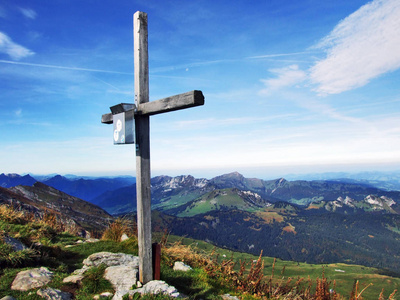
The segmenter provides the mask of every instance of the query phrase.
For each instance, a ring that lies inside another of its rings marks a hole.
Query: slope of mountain
[[[6,203],[23,210],[36,214],[40,216],[51,213],[59,217],[66,224],[74,224],[83,229],[94,232],[106,228],[112,218],[110,215],[99,207],[93,204],[72,196],[37,181],[33,186],[18,186],[7,189],[5,188],[0,188],[0,203]]]
[[[7,188],[19,185],[26,185],[30,186],[34,184],[37,180],[29,175],[25,175],[23,176],[16,174],[6,174],[2,173],[1,175],[0,173],[0,187],[2,187]]]
[[[76,178],[67,178],[60,175],[57,175],[50,178],[48,178],[42,181],[45,184],[53,187],[68,194],[91,202],[96,204],[98,203],[92,199],[94,199],[105,192],[115,190],[132,184],[136,181],[134,177],[124,177],[102,178],[86,179],[78,177]]]
[[[180,206],[166,210],[165,211],[166,213],[183,217],[192,216],[202,213],[205,213],[210,211],[227,210],[237,209],[247,211],[254,211],[271,205],[270,203],[262,199],[261,196],[255,193],[247,191],[242,191],[236,188],[228,188],[226,189],[217,189],[207,193],[194,200]]]
[[[206,193],[214,189],[207,179],[196,179],[191,175],[173,177],[167,176],[158,176],[151,179],[151,184],[152,204],[153,208],[163,210],[172,208],[186,203],[197,198]],[[112,214],[124,213],[136,210],[136,184],[113,191],[104,193],[95,199],[93,201]]]
[[[285,211],[281,201],[277,207],[271,206],[266,208],[262,211],[252,212],[237,210],[215,210],[189,217],[163,217],[162,213],[158,212],[153,216],[154,227],[166,229],[173,234],[199,239],[212,243],[217,246],[256,255],[263,251],[263,255],[289,260],[312,263],[336,263],[340,262],[372,266],[387,270],[400,276],[400,255],[398,251],[400,247],[400,216],[396,214],[385,214],[369,212],[349,215],[340,213],[333,213],[325,210],[309,212],[305,209],[297,208],[288,204],[293,210]]]

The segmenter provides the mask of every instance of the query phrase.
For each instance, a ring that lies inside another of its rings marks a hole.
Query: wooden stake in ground
[[[120,113],[126,113],[134,111],[135,136],[136,150],[136,174],[137,196],[137,212],[139,255],[139,279],[143,284],[153,279],[152,260],[151,217],[150,150],[150,137],[149,116],[153,115],[187,108],[202,105],[204,104],[204,97],[201,91],[193,91],[149,102],[149,80],[148,57],[148,41],[147,14],[143,12],[136,12],[133,19],[134,25],[134,57],[135,105],[129,104],[121,104],[117,110],[116,105],[111,113],[102,116],[102,123],[113,124],[113,115]],[[120,139],[118,143],[125,143]]]

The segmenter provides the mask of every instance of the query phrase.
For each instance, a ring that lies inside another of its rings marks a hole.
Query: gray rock
[[[107,298],[113,296],[113,294],[109,292],[106,292],[98,295],[96,295],[92,298],[95,300],[99,300],[105,298]]]
[[[119,253],[103,252],[99,252],[91,255],[86,259],[83,262],[83,264],[89,267],[94,266],[98,266],[102,264],[104,264],[108,266],[108,267],[113,266],[124,265],[128,265],[136,268],[137,267],[139,266],[139,260],[138,256],[128,255],[130,254]]]
[[[11,296],[8,295],[0,299],[1,300],[17,300],[17,299]]]
[[[134,291],[138,292],[143,295],[144,294],[163,294],[168,295],[172,297],[179,297],[179,293],[174,286],[169,286],[169,285],[163,281],[159,280],[153,280],[144,285],[143,287],[135,290]]]
[[[77,269],[73,272],[71,276],[76,275],[83,275],[86,271],[90,269],[91,268],[85,265],[80,269]]]
[[[229,294],[225,294],[221,296],[223,300],[238,300],[240,299],[236,296],[232,296]]]
[[[136,285],[137,281],[138,272],[138,268],[130,266],[121,265],[119,266],[112,266],[105,269],[104,278],[111,282],[115,290],[115,291],[124,290],[129,290],[134,285]]]
[[[70,293],[59,291],[61,290],[51,288],[48,288],[44,289],[40,289],[37,291],[37,295],[48,300],[69,300],[73,297],[72,296]]]
[[[46,267],[40,267],[42,268],[37,268],[19,272],[16,277],[12,283],[11,288],[13,290],[26,291],[31,289],[40,287],[50,282],[53,276],[53,272],[49,271]]]
[[[184,263],[180,261],[178,261],[174,263],[173,270],[176,271],[182,271],[186,272],[190,270],[192,270],[192,268]]]
[[[81,273],[80,275],[71,275],[63,279],[63,282],[66,283],[80,283],[84,277]]]
[[[90,238],[86,239],[86,242],[89,243],[95,243],[101,241],[99,239],[93,238]]]
[[[113,300],[120,300],[126,295],[133,295],[137,293],[144,294],[163,294],[168,295],[171,297],[177,298],[181,295],[180,294],[176,289],[175,287],[171,286],[170,286],[163,281],[159,280],[155,280],[149,282],[142,287],[134,290],[121,290],[117,291],[112,299]]]
[[[14,251],[19,251],[23,250],[28,249],[23,243],[16,239],[8,236],[5,236],[3,239],[4,242],[12,247]]]

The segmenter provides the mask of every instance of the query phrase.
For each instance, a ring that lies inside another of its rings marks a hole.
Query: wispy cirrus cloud
[[[274,90],[280,89],[284,87],[291,86],[299,83],[303,81],[307,78],[307,74],[300,69],[298,65],[292,65],[283,68],[273,69],[268,70],[275,75],[275,78],[265,79],[260,80],[266,85],[265,89],[261,90],[259,94],[267,94]]]
[[[24,15],[23,16],[29,19],[35,19],[37,15],[36,11],[33,10],[29,8],[20,8],[22,7],[19,8],[20,12]]]
[[[323,39],[314,47],[326,50],[327,55],[326,58],[317,62],[310,70],[310,78],[313,83],[317,85],[316,91],[321,94],[336,94],[359,87],[366,85],[369,81],[383,74],[400,68],[400,2],[397,0],[375,0],[363,6],[355,12],[343,20],[334,28],[330,34]]]
[[[34,54],[34,52],[12,41],[12,39],[7,35],[2,32],[0,32],[0,53],[2,53],[7,54],[10,58],[14,60],[18,60],[32,55]]]

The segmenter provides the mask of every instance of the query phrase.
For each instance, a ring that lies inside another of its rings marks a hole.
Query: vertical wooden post
[[[139,247],[139,281],[145,284],[153,279],[152,260],[151,225],[151,213],[150,154],[150,139],[149,116],[135,116],[136,144],[136,158],[137,202],[138,241]],[[148,58],[148,39],[147,14],[143,12],[136,12],[133,19],[134,25],[134,66],[135,98],[136,106],[149,101],[149,81]]]

